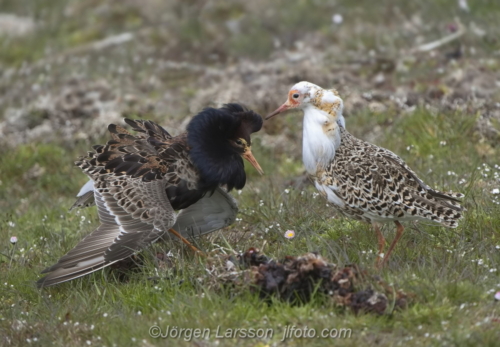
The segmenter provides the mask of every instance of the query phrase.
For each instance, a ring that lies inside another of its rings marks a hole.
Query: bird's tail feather
[[[458,222],[463,216],[462,212],[465,210],[453,196],[453,199],[447,199],[450,197],[445,193],[441,193],[437,195],[429,192],[426,196],[414,195],[413,198],[415,199],[414,204],[417,208],[417,214],[428,219],[447,227],[454,228],[458,226]]]

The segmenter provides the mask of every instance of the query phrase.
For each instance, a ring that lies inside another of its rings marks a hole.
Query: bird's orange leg
[[[193,245],[186,239],[180,234],[178,232],[171,228],[170,230],[169,228],[169,232],[176,236],[192,250],[196,253],[200,255],[204,255],[205,254]]]
[[[398,221],[394,221],[397,227],[396,234],[396,235],[394,239],[390,246],[388,251],[383,260],[383,264],[381,265],[385,265],[386,264],[388,259],[396,244],[401,237],[403,233],[404,229],[404,226]]]
[[[380,229],[380,224],[379,224],[375,222],[372,224],[377,234],[378,244],[378,254],[376,260],[376,267],[380,268],[382,264],[383,259],[381,255],[384,253],[385,245],[385,239]]]

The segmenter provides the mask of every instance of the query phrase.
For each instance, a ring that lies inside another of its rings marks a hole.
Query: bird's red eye
[[[297,99],[299,97],[299,93],[296,93],[291,96],[295,99]]]

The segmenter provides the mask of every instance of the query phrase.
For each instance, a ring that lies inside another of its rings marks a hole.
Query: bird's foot
[[[385,266],[386,262],[385,254],[383,253],[379,253],[376,258],[375,265],[376,268],[380,270],[381,269]]]

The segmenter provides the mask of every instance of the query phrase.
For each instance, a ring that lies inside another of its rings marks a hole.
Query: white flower
[[[16,236],[12,236],[10,239],[10,241],[12,244],[16,244],[18,242],[18,238]]]
[[[491,193],[492,194],[496,194],[494,195],[499,194],[500,194],[500,189],[498,188],[496,188],[492,190]]]
[[[458,4],[460,9],[466,12],[469,12],[470,10],[468,5],[467,0],[458,0]]]
[[[332,22],[335,24],[341,24],[343,21],[343,17],[342,15],[337,13],[332,16]]]
[[[499,291],[497,293],[496,291],[495,297],[494,295],[495,300],[500,301],[500,291]]]

